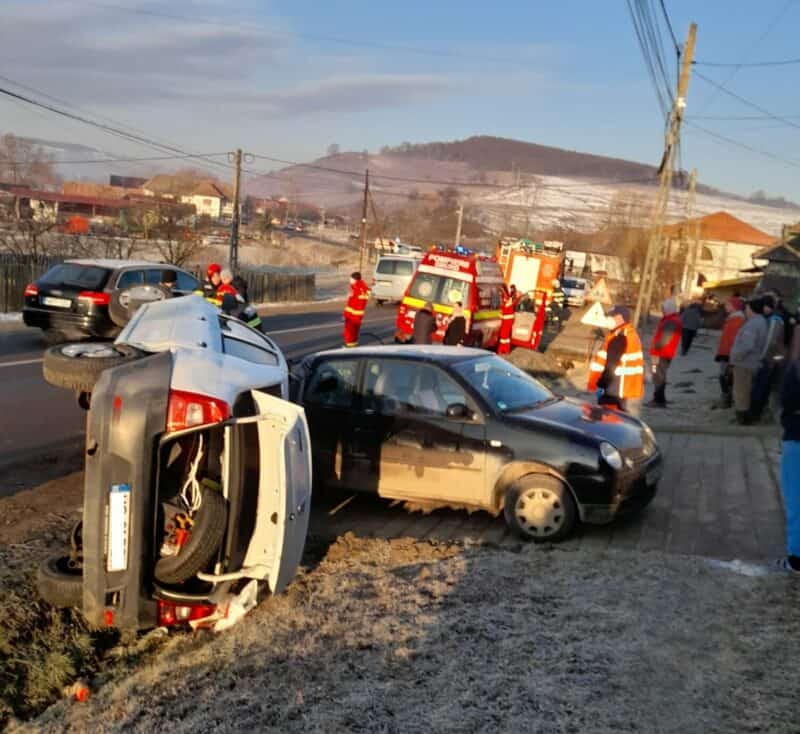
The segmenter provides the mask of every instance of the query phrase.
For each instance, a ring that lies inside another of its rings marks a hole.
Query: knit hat
[[[668,297],[662,304],[662,311],[664,315],[670,315],[674,314],[678,312],[678,308],[676,303],[674,299]]]

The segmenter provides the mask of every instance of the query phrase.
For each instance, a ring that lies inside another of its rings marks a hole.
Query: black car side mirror
[[[454,418],[465,419],[470,417],[471,413],[469,409],[465,404],[459,403],[455,403],[447,406],[446,411],[446,416],[449,418]]]

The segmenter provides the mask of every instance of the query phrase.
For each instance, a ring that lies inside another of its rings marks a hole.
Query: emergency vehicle
[[[564,258],[563,243],[556,241],[546,241],[542,243],[536,243],[529,240],[504,239],[497,243],[496,256],[506,283],[515,285],[520,293],[538,292],[548,294],[552,293],[554,281],[560,277]]]
[[[413,332],[414,317],[427,301],[433,303],[437,329],[432,338],[437,342],[442,342],[454,303],[461,302],[467,323],[467,337],[464,344],[493,349],[498,343],[501,320],[500,307],[500,290],[504,282],[500,266],[494,258],[472,252],[465,248],[448,249],[433,247],[423,257],[407,289],[399,307],[396,325],[396,342],[408,342]]]

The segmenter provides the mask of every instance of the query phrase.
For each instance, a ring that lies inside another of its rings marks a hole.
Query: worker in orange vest
[[[358,345],[359,333],[369,297],[370,291],[360,272],[356,271],[351,274],[350,281],[350,292],[344,311],[344,346],[349,347],[354,347]]]
[[[594,356],[590,365],[588,388],[597,394],[598,404],[637,415],[641,399],[644,393],[644,359],[641,340],[635,328],[630,322],[630,310],[624,306],[616,306],[607,314],[612,321],[611,329],[603,344]]]
[[[499,336],[499,341],[497,351],[498,354],[508,354],[511,350],[511,337],[515,314],[515,309],[516,305],[514,297],[506,285],[502,285],[501,300],[501,322]]]

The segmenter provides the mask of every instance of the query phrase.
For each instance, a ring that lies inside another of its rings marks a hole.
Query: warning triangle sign
[[[586,312],[581,319],[581,323],[586,325],[603,328],[608,328],[609,324],[609,319],[606,315],[604,310],[600,302],[596,301]]]
[[[597,302],[607,305],[611,305],[612,301],[609,290],[606,284],[605,278],[600,278],[586,295],[586,300]]]

